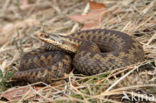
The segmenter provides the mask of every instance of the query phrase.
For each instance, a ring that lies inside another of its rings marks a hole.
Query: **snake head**
[[[39,39],[46,43],[54,45],[59,48],[63,49],[63,50],[75,53],[78,49],[79,48],[79,44],[78,46],[77,44],[72,37],[72,39],[70,39],[70,37],[63,35],[65,34],[57,33],[51,33],[53,34],[47,33],[38,33],[37,36]]]
[[[62,35],[60,35],[55,33],[51,34],[47,33],[38,33],[37,36],[39,39],[47,43],[49,43],[55,45],[59,45],[63,43],[63,41],[60,36]]]

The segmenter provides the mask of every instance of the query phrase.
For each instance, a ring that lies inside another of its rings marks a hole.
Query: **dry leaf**
[[[25,87],[17,88],[12,88],[8,90],[3,93],[2,93],[1,97],[3,97],[10,101],[17,100],[21,99],[23,96],[30,96],[29,97],[33,96],[33,92],[30,86],[23,86]],[[26,94],[27,94],[28,95],[26,95]]]
[[[76,15],[70,16],[71,19],[80,23],[84,24],[84,27],[83,25],[82,30],[90,29],[94,29],[100,27],[100,25],[106,15],[106,6],[103,4],[89,1],[91,2],[89,2],[90,4],[91,13],[90,11],[88,14],[84,15]]]
[[[91,11],[92,10],[94,10],[106,8],[105,4],[93,2],[94,1],[89,1]]]

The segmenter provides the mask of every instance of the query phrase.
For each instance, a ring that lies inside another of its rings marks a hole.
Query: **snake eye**
[[[44,35],[45,38],[49,38],[49,36],[47,33],[45,34]]]
[[[40,38],[49,38],[49,34],[47,33],[39,33],[36,35]]]

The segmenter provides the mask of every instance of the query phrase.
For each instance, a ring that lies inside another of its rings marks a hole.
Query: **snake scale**
[[[108,71],[114,69],[126,66],[144,60],[144,52],[141,44],[133,38],[126,34],[125,33],[113,30],[99,29],[94,29],[90,30],[80,31],[79,32],[71,34],[72,35],[65,36],[61,34],[53,33],[52,34],[46,33],[40,33],[36,36],[47,45],[40,48],[25,54],[21,59],[21,61],[19,69],[20,71],[15,73],[12,79],[32,82],[36,82],[41,81],[50,83],[51,82],[60,78],[64,76],[64,74],[68,73],[72,70],[71,68],[75,69],[79,72],[85,75],[92,75]]]

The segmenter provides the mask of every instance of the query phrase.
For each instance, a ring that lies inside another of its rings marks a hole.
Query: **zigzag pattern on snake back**
[[[118,31],[101,29],[92,29],[94,30],[79,31],[81,32],[74,33],[68,36],[65,36],[61,34],[56,34],[40,33],[38,34],[38,38],[46,43],[46,46],[28,53],[22,57],[21,61],[20,72],[15,73],[14,77],[11,79],[20,80],[25,80],[31,82],[43,81],[44,82],[50,82],[61,77],[66,73],[69,73],[71,69],[71,64],[73,64],[74,68],[81,73],[85,74],[86,75],[92,75],[104,72],[108,70],[114,69],[129,65],[144,60],[144,52],[142,47],[140,43],[126,34]],[[74,54],[73,58],[72,58],[68,55],[72,53],[73,54]]]

